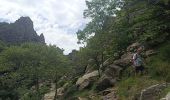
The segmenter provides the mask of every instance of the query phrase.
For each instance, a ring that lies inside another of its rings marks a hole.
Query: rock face
[[[39,37],[33,27],[33,23],[31,19],[28,17],[22,17],[13,23],[7,24],[9,23],[0,23],[0,40],[6,43],[14,44],[19,43],[30,42],[34,42],[45,43],[45,40],[43,35],[42,33]]]
[[[132,64],[131,60],[132,60],[133,53],[129,52],[127,52],[127,53],[121,56],[121,59],[115,60],[114,63],[115,64],[122,67],[126,67]]]
[[[96,87],[97,89],[97,90],[101,91],[113,86],[114,86],[117,81],[118,78],[119,80],[119,76],[121,75],[119,75],[122,69],[122,68],[116,65],[112,64],[110,65],[106,68],[106,69],[102,74],[102,75],[97,83]]]
[[[133,100],[156,100],[157,97],[159,97],[161,91],[165,89],[169,84],[163,83],[165,84],[157,84],[149,87],[141,91],[140,96],[137,97]]]
[[[97,65],[95,63],[94,59],[89,59],[88,62],[88,64],[85,71],[86,74],[90,73],[96,70],[97,70]]]
[[[92,83],[96,80],[99,74],[98,71],[93,71],[93,72],[83,75],[85,76],[80,77],[76,83],[77,87],[78,85],[79,90],[82,90],[86,88]]]

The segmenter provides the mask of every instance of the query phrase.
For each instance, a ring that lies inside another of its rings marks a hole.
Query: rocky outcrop
[[[115,92],[112,92],[110,93],[105,96],[103,96],[103,100],[118,100],[116,94],[115,96]]]
[[[119,78],[122,68],[114,64],[110,64],[112,65],[109,65],[106,69],[102,74],[102,75],[97,83],[96,88],[97,90],[101,91],[106,89],[115,85],[115,84]]]
[[[136,42],[127,47],[127,52],[134,52],[135,50],[136,49],[142,45],[138,42]]]
[[[132,64],[132,60],[131,62],[133,54],[134,53],[129,52],[121,56],[121,59],[116,60],[115,59],[114,64],[122,67],[126,67]]]
[[[80,77],[76,83],[77,87],[78,85],[79,90],[82,90],[88,87],[88,85],[89,87],[91,83],[92,84],[96,79],[97,81],[97,79],[99,75],[98,71],[93,71],[93,72],[83,75],[85,76]]]
[[[86,66],[85,73],[87,74],[92,72],[96,70],[97,70],[97,65],[95,64],[95,60],[93,59],[89,59],[88,61],[88,65]]]
[[[146,58],[147,57],[157,54],[158,53],[154,50],[147,50],[145,53]]]
[[[34,42],[45,43],[45,40],[43,35],[42,33],[39,37],[37,34],[35,30],[34,29],[32,20],[28,17],[22,17],[20,18],[13,23],[7,24],[9,23],[0,23],[0,40],[6,43],[13,44],[21,43],[26,42]]]
[[[165,98],[159,99],[162,100],[170,100],[170,91],[166,96]]]
[[[164,84],[159,84],[153,85],[147,88],[142,90],[140,94],[140,95],[137,96],[133,99],[136,100],[156,100],[160,95],[161,91],[163,91],[168,85],[169,87],[169,84],[163,83]]]

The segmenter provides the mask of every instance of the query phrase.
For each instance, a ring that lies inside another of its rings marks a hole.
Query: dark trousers
[[[143,67],[145,66],[140,65],[142,66],[135,66],[135,72],[137,73],[141,72],[142,74],[145,68]]]

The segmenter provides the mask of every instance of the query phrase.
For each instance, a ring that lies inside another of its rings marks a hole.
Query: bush
[[[150,73],[152,77],[162,80],[170,82],[170,72],[169,74],[170,70],[170,61],[169,63],[170,59],[170,45],[166,44],[167,45],[160,46],[162,47],[158,49],[159,53],[159,54],[148,59],[150,60],[150,61],[148,65],[149,67],[149,73]]]

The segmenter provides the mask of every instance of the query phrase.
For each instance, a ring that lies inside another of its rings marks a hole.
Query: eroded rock
[[[80,77],[76,83],[76,84],[79,88],[79,90],[81,90],[87,87],[96,80],[97,80],[97,79],[99,75],[98,71],[96,71],[98,70],[94,71],[90,73],[83,75],[85,76]]]
[[[132,60],[131,62],[133,55],[133,53],[129,52],[121,56],[121,59],[116,60],[115,59],[114,64],[122,67],[126,67],[132,64]]]
[[[96,89],[99,91],[105,90],[106,89],[115,85],[116,81],[119,79],[121,71],[122,71],[122,68],[121,67],[114,64],[110,64],[112,65],[107,65],[103,71],[100,78],[97,83]]]

